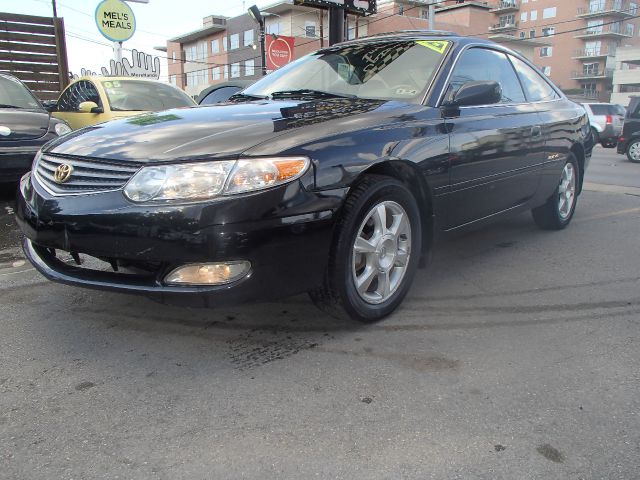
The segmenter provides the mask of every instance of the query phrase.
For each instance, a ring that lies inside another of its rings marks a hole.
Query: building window
[[[634,34],[634,24],[632,24],[628,23],[627,25],[626,23],[626,34],[630,36],[633,36]]]
[[[603,20],[591,20],[593,21],[589,21],[588,20],[586,33],[589,34],[597,34],[602,33],[603,27]]]
[[[186,73],[186,86],[193,86],[204,85],[208,84],[208,68],[203,70],[195,71]]]
[[[254,30],[248,30],[244,32],[243,39],[243,43],[244,47],[253,45],[254,39]]]
[[[268,34],[281,35],[281,29],[282,31],[281,25],[279,22],[275,22],[268,25],[267,24],[266,33]]]
[[[545,8],[543,11],[543,19],[554,18],[556,17],[557,11],[557,7],[552,7],[548,8]]]
[[[220,67],[213,67],[212,70],[212,81],[214,81],[219,80],[221,76],[220,73]]]
[[[523,22],[527,22],[528,16],[528,12],[522,12],[521,14],[520,21]]]
[[[523,31],[522,30],[519,34],[519,35],[521,39],[525,39],[526,37],[526,33]]]
[[[538,14],[537,10],[532,10],[530,13],[530,20],[532,21],[536,21],[538,18]]]
[[[420,10],[420,18],[424,19],[428,19],[429,17],[429,10],[424,8]]]
[[[251,76],[255,75],[255,60],[251,59],[252,60],[246,60],[244,65],[245,67],[245,76]]]
[[[227,52],[228,46],[227,36],[223,36],[222,39],[223,50]]]
[[[228,65],[224,65],[223,68],[223,78],[226,79],[228,78],[229,74],[229,67]]]
[[[177,76],[175,75],[170,75],[169,77],[169,81],[172,85],[177,86]]]
[[[400,5],[399,8],[398,14],[400,15],[404,15],[404,6]]]
[[[500,27],[515,25],[515,15],[511,14],[512,15],[505,15],[500,17],[500,24],[499,22]]]
[[[235,78],[240,77],[240,64],[238,63],[234,63],[232,64],[231,65],[231,78]]]
[[[599,63],[589,63],[583,65],[583,74],[588,75],[598,75],[599,71]]]
[[[230,44],[229,48],[231,50],[239,48],[239,34],[231,34],[229,38]]]
[[[207,55],[207,45],[206,41],[202,41],[197,43],[197,55],[196,60],[202,60],[206,59]]]
[[[315,38],[316,36],[316,23],[313,21],[305,21],[305,36],[309,38]]]
[[[176,51],[172,52],[172,63],[175,63],[176,59],[176,52],[174,52]]]
[[[540,50],[540,57],[551,57],[553,53],[553,47],[542,47]]]
[[[551,67],[549,66],[546,66],[542,67],[542,70],[545,75],[549,77],[551,74]]]
[[[536,30],[535,29],[531,29],[529,33],[529,37],[531,38],[535,38],[536,34]]]
[[[211,48],[212,54],[218,54],[220,51],[219,40],[217,39],[211,41]]]
[[[542,29],[542,35],[545,36],[551,36],[555,34],[555,28],[553,27],[546,27]]]
[[[638,11],[638,5],[635,3],[630,3],[629,6],[629,13],[634,16],[637,15]]]

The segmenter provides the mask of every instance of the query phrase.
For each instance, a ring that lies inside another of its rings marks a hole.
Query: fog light
[[[248,273],[251,265],[248,261],[232,261],[232,262],[197,264],[186,265],[175,269],[165,277],[165,283],[170,284],[212,285],[226,284],[240,279]]]

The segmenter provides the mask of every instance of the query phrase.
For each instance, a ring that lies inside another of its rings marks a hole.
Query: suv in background
[[[623,106],[617,104],[605,103],[584,103],[583,105],[587,112],[596,144],[599,143],[606,148],[612,148],[616,146],[618,138],[621,133],[625,114],[625,110]]]
[[[625,118],[623,130],[617,145],[617,152],[620,154],[626,154],[630,161],[636,163],[640,163],[640,96],[631,97]]]

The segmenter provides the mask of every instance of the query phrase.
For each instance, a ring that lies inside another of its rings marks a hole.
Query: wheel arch
[[[579,143],[574,143],[570,149],[570,151],[577,159],[580,171],[579,180],[578,191],[579,195],[582,191],[585,171],[586,157],[584,147]]]
[[[435,239],[435,218],[433,197],[432,192],[426,180],[416,165],[408,161],[402,160],[386,160],[375,164],[360,173],[354,184],[358,183],[362,177],[368,174],[375,174],[388,176],[397,179],[403,183],[408,187],[415,197],[421,214],[422,233],[422,252],[420,266],[425,266],[433,244]]]

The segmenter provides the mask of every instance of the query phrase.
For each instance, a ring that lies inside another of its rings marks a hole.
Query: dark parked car
[[[18,181],[20,177],[30,170],[35,156],[42,145],[51,140],[71,132],[70,128],[64,121],[52,118],[49,112],[45,110],[42,104],[20,80],[8,74],[0,73],[0,184],[13,183]]]
[[[235,80],[237,81],[223,82],[208,87],[201,92],[200,93],[197,101],[199,105],[206,105],[220,103],[227,101],[231,97],[245,88],[255,82],[248,80]]]
[[[631,98],[624,122],[622,133],[618,141],[617,153],[621,154],[626,154],[630,161],[636,163],[640,163],[640,96],[636,96]]]
[[[491,42],[441,33],[405,32],[353,41],[326,48],[298,60],[265,77],[223,105],[160,112],[99,125],[51,144],[40,155],[33,175],[23,177],[16,217],[26,237],[24,251],[38,270],[52,280],[80,286],[148,295],[163,301],[214,306],[229,302],[272,299],[307,291],[315,303],[334,315],[372,322],[392,312],[406,295],[421,259],[426,258],[438,234],[484,224],[510,214],[530,210],[541,228],[562,230],[571,221],[594,144],[585,110],[566,97],[519,54]],[[80,264],[85,254],[105,261],[112,273]],[[74,257],[79,266],[63,260]]]

